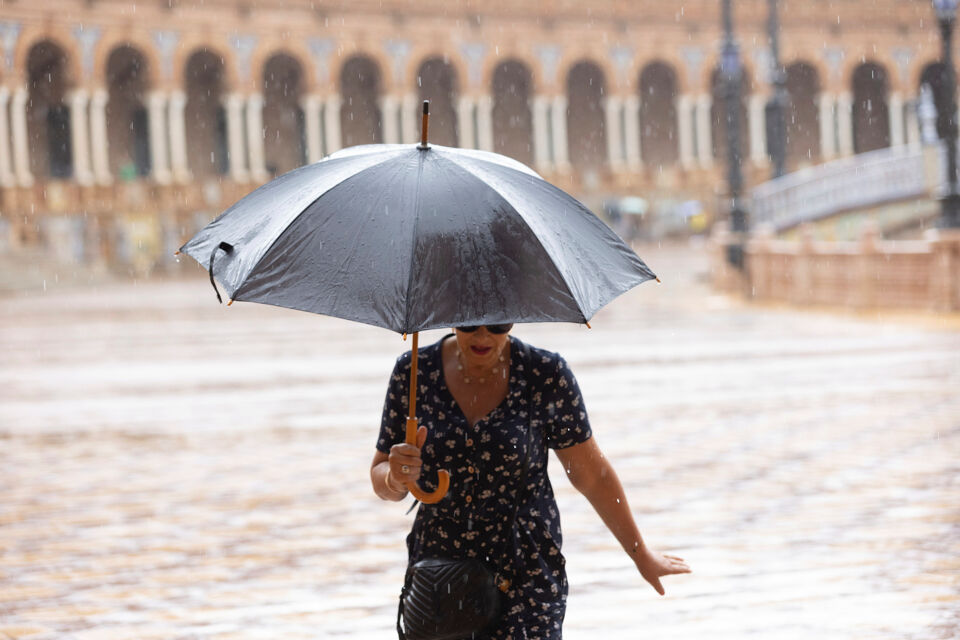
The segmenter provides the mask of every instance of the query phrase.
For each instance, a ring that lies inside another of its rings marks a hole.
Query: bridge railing
[[[752,190],[751,225],[767,226],[776,231],[782,231],[801,224],[834,215],[846,211],[866,208],[889,202],[933,195],[937,184],[942,182],[943,164],[933,148],[933,160],[939,167],[930,167],[930,153],[925,149],[915,149],[905,146],[885,148],[832,161],[795,172],[757,186]]]

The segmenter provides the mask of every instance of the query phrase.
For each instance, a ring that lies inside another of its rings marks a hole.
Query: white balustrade
[[[798,171],[759,185],[752,190],[751,222],[753,226],[767,225],[778,231],[848,210],[878,205],[883,203],[930,195],[923,151],[901,146],[881,149],[836,160]]]

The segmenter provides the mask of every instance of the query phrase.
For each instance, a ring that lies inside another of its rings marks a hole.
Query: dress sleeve
[[[411,354],[408,352],[399,357],[391,374],[384,404],[379,435],[376,447],[379,452],[389,453],[392,445],[402,443],[405,439],[405,430],[408,401],[408,381],[411,361]]]
[[[540,392],[539,404],[549,448],[562,449],[590,440],[592,434],[587,413],[577,381],[563,358],[558,356],[551,362],[543,364],[542,377],[539,382]]]

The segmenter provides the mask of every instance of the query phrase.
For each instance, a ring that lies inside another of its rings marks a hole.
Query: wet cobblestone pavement
[[[19,294],[0,302],[0,638],[139,639],[394,638],[395,605],[404,567],[405,504],[382,503],[369,490],[368,474],[387,377],[404,344],[392,333],[337,320],[255,305],[216,306],[202,270],[186,280]],[[960,636],[960,332],[933,322],[907,323],[852,316],[746,307],[711,293],[699,280],[706,263],[688,251],[641,251],[665,282],[641,286],[600,313],[590,329],[559,324],[517,327],[518,337],[564,353],[581,383],[598,440],[615,463],[649,544],[687,558],[696,573],[667,579],[664,599],[643,582],[585,500],[571,489],[555,460],[551,471],[561,507],[571,587],[565,638],[948,639]]]

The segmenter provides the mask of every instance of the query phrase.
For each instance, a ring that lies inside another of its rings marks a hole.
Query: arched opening
[[[725,163],[728,157],[728,144],[727,140],[728,118],[726,99],[726,86],[721,72],[718,67],[712,72],[711,87],[711,106],[710,111],[713,157]],[[749,157],[750,143],[750,136],[748,114],[749,89],[752,84],[744,71],[741,77],[740,97],[739,107],[737,111],[737,123],[739,127],[740,157],[744,160]]]
[[[148,119],[145,103],[149,82],[145,58],[141,52],[131,46],[120,46],[112,51],[107,62],[108,101],[106,107],[107,138],[110,155],[110,172],[125,179],[147,176],[151,170]]]
[[[887,101],[888,91],[888,80],[885,68],[875,63],[866,63],[857,67],[852,76],[853,92],[853,130],[854,152],[861,153],[890,146],[889,109]]]
[[[789,102],[786,117],[786,155],[788,166],[794,168],[800,165],[812,162],[820,158],[820,126],[817,99],[820,92],[820,84],[817,70],[811,65],[799,61],[786,68],[786,86],[789,97]]]
[[[458,86],[455,71],[449,63],[440,58],[433,58],[426,61],[420,66],[417,77],[419,101],[430,100],[429,141],[444,146],[458,146],[456,106],[458,94]]]
[[[285,173],[306,164],[306,143],[304,114],[300,104],[303,91],[303,75],[302,68],[298,61],[286,54],[278,54],[271,57],[264,66],[263,77],[263,93],[264,97],[263,114],[264,162],[267,172],[274,176]]]
[[[381,91],[380,72],[375,62],[366,56],[357,56],[347,61],[343,67],[340,79],[340,89],[342,104],[340,113],[342,142],[345,147],[362,144],[383,143],[382,118],[379,106],[379,98]],[[430,132],[433,133],[433,109],[431,109],[431,121]]]
[[[675,165],[679,159],[678,132],[678,120],[676,104],[678,94],[676,74],[672,67],[662,62],[653,62],[644,68],[639,78],[640,104],[639,124],[641,152],[645,163],[655,167]]]
[[[924,85],[928,85],[931,90],[934,103],[938,114],[944,113],[944,111],[949,109],[949,96],[945,90],[944,74],[946,73],[946,66],[939,62],[935,62],[925,66],[922,72],[918,91]],[[940,138],[944,138],[947,133],[945,127],[946,121],[938,117],[937,120],[937,133]]]
[[[31,48],[27,58],[28,101],[27,106],[27,127],[30,144],[31,171],[33,175],[54,178],[70,178],[74,172],[72,152],[70,111],[66,101],[66,95],[70,84],[67,75],[67,58],[62,48],[50,41],[42,41]]]
[[[516,60],[508,60],[498,65],[494,71],[492,84],[493,102],[492,120],[494,151],[529,165],[533,162],[533,142],[532,115],[530,107],[530,100],[532,88],[532,75],[526,65]]]
[[[581,170],[594,170],[601,167],[606,163],[607,155],[606,137],[603,102],[605,93],[605,83],[602,71],[596,64],[584,60],[572,67],[567,77],[567,95],[568,101],[567,122],[569,158],[572,165]]]
[[[227,147],[227,128],[225,108],[222,103],[224,88],[225,71],[222,59],[211,51],[204,49],[193,54],[187,62],[186,69],[187,100],[184,113],[186,133],[188,163],[194,175],[201,178],[227,174],[229,170]]]

